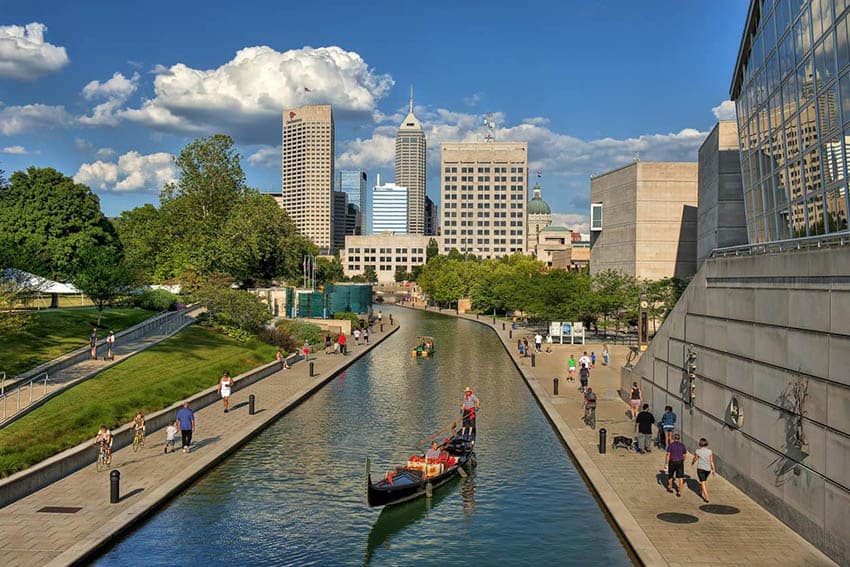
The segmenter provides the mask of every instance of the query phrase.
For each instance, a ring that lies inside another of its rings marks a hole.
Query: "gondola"
[[[407,464],[387,473],[383,478],[373,483],[371,476],[370,463],[368,459],[366,465],[367,487],[367,500],[370,507],[398,504],[424,496],[431,498],[433,490],[459,475],[465,477],[476,464],[474,449],[474,438],[475,434],[474,430],[469,440],[459,435],[452,436],[444,445],[447,460],[440,462],[427,462],[419,456],[411,457]]]
[[[433,354],[435,347],[435,343],[433,337],[423,336],[418,338],[417,346],[412,349],[412,357],[427,357]]]

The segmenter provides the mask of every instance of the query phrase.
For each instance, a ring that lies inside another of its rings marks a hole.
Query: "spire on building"
[[[413,113],[414,105],[414,88],[412,83],[410,86],[409,113],[411,114]]]

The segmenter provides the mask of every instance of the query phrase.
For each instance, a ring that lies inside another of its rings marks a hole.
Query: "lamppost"
[[[638,333],[638,345],[641,352],[646,351],[648,340],[648,314],[649,302],[647,296],[642,293],[639,299]]]

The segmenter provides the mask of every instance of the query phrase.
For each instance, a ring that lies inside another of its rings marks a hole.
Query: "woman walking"
[[[609,362],[610,355],[607,343],[604,343],[602,349],[602,355],[603,365],[607,366]]]
[[[704,438],[699,439],[699,448],[695,451],[692,464],[696,464],[702,499],[707,503],[709,502],[709,495],[707,487],[707,479],[712,472],[716,472],[712,449],[708,448],[709,442]]]
[[[629,401],[631,414],[633,420],[635,420],[640,410],[642,399],[642,393],[640,388],[637,382],[633,382],[630,392],[630,397]]]
[[[229,412],[229,399],[231,395],[231,390],[234,383],[227,370],[225,370],[218,384],[218,392],[222,400],[225,414]]]

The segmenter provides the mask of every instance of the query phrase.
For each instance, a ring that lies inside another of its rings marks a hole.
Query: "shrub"
[[[288,320],[281,320],[276,323],[277,330],[282,330],[287,333],[296,340],[298,345],[302,344],[305,340],[312,344],[319,344],[324,342],[324,333],[320,327],[314,324]]]
[[[262,328],[258,334],[258,338],[265,343],[280,347],[287,352],[292,352],[298,347],[298,343],[295,337],[291,335],[287,329],[283,327],[277,327],[273,328]]]
[[[271,317],[267,306],[256,296],[247,292],[228,288],[208,287],[200,290],[197,295],[206,306],[209,313],[210,321],[220,325],[236,327],[249,332],[258,332]]]
[[[337,312],[332,316],[336,320],[347,320],[351,321],[354,325],[359,326],[361,325],[361,321],[357,314],[350,312]]]
[[[163,289],[157,289],[155,290],[144,290],[141,294],[134,296],[133,303],[136,307],[157,312],[171,310],[177,302],[177,296]]]

